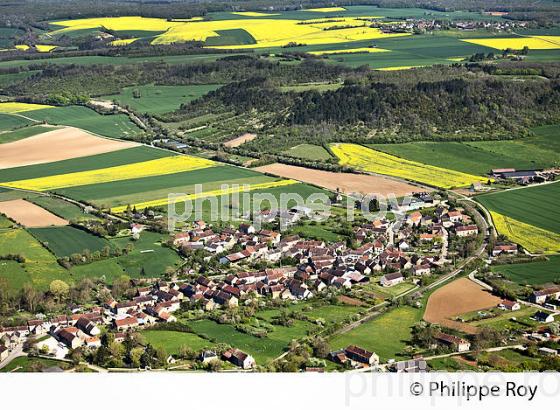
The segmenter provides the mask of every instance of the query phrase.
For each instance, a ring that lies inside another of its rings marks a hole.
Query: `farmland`
[[[521,285],[529,284],[530,285],[542,285],[548,283],[555,282],[560,279],[560,256],[556,255],[548,256],[548,261],[542,261],[519,264],[496,265],[491,268],[493,272],[499,272],[504,275],[507,279]]]
[[[131,147],[138,145],[130,142],[111,140],[95,136],[75,128],[63,128],[49,131],[3,145],[0,154],[0,169],[5,168],[12,168],[57,161],[74,158],[115,151]]]
[[[497,306],[501,299],[492,295],[481,287],[481,286],[466,278],[461,278],[449,283],[433,292],[428,299],[423,319],[431,323],[436,323],[446,327],[452,328],[469,333],[476,333],[478,330],[472,326],[451,319],[460,314]]]
[[[53,130],[53,127],[37,126],[33,126],[29,127],[25,127],[12,131],[4,132],[0,133],[0,144],[13,142],[16,141]]]
[[[545,230],[560,234],[560,207],[556,200],[560,195],[560,183],[548,184],[487,194],[476,197],[477,201],[490,210],[500,214],[527,224],[532,225]]]
[[[103,96],[102,98],[106,100],[114,100],[123,106],[128,106],[135,111],[140,112],[145,112],[153,114],[163,113],[173,111],[179,108],[181,104],[189,102],[204,95],[209,92],[216,89],[221,85],[216,85],[212,84],[208,85],[170,86],[164,86],[151,84],[141,86],[124,88],[120,94],[115,95]]]
[[[167,353],[177,355],[182,347],[185,346],[195,351],[203,350],[201,349],[212,347],[213,343],[201,338],[195,334],[191,333],[165,330],[146,330],[141,332],[147,342],[156,348],[164,348]]]
[[[295,146],[284,152],[285,154],[296,157],[301,158],[318,161],[323,160],[327,160],[331,158],[331,156],[327,150],[323,147],[310,144],[300,144]]]
[[[338,158],[341,165],[349,166],[362,171],[372,172],[406,179],[422,183],[433,186],[444,188],[467,186],[474,182],[485,182],[487,179],[478,176],[433,166],[401,158],[354,144],[332,144],[331,149]]]
[[[31,202],[26,201],[22,199],[17,199],[10,201],[0,201],[0,212],[6,215],[11,219],[24,226],[29,227],[65,226],[69,222],[53,214]]]
[[[100,251],[106,246],[108,246],[108,242],[101,238],[92,235],[82,230],[69,226],[63,227],[33,228],[29,230],[32,235],[58,257],[70,256],[75,253],[82,253],[86,249],[92,252]]]
[[[352,344],[358,345],[363,348],[377,353],[384,362],[392,358],[399,359],[407,356],[402,353],[405,347],[412,337],[412,326],[421,319],[421,311],[415,308],[406,306],[393,309],[372,320],[366,322],[353,329],[348,332],[333,337],[329,342],[333,349],[344,348]]]

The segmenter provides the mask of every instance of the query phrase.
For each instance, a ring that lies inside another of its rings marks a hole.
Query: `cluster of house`
[[[482,20],[448,21],[436,19],[414,19],[410,18],[403,21],[386,24],[377,22],[372,25],[380,28],[386,32],[415,32],[436,31],[444,29],[454,28],[459,30],[468,31],[479,30],[483,29],[495,31],[509,31],[518,28],[522,28],[527,26],[527,22],[519,21],[502,21]]]

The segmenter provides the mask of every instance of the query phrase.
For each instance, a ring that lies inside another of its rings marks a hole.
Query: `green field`
[[[30,127],[26,127],[22,128],[12,131],[0,133],[0,144],[12,142],[16,141],[56,129],[52,127],[38,126],[32,126]]]
[[[553,232],[560,233],[560,204],[557,202],[560,197],[560,182],[557,182],[549,184],[505,191],[477,196],[476,200],[490,210],[494,211],[525,223]]]
[[[120,94],[114,95],[104,96],[103,99],[115,100],[121,105],[129,106],[134,110],[142,113],[159,114],[177,110],[182,104],[187,103],[208,93],[222,86],[218,84],[200,85],[176,86],[150,85],[132,87],[128,87],[122,90]],[[139,98],[133,97],[137,93]]]
[[[560,165],[560,126],[548,126],[534,129],[537,136],[519,140],[486,141],[480,142],[415,142],[399,144],[369,144],[370,147],[393,155],[415,161],[472,174],[485,175],[495,168],[537,169]]]
[[[269,321],[274,318],[280,317],[282,311],[291,312],[300,312],[308,318],[312,320],[323,320],[327,323],[336,323],[341,322],[364,310],[363,307],[346,305],[315,305],[312,303],[301,303],[291,305],[281,309],[259,311],[256,315],[259,318]]]
[[[494,272],[500,272],[509,280],[522,285],[541,285],[547,283],[556,282],[560,281],[560,255],[548,256],[549,261],[518,264],[511,264],[494,266],[490,269]]]
[[[281,355],[287,348],[292,339],[298,339],[306,336],[308,331],[314,327],[309,322],[296,321],[293,327],[275,326],[275,330],[269,333],[266,337],[260,338],[237,331],[233,326],[226,324],[221,324],[208,320],[201,320],[187,323],[198,335],[205,335],[219,343],[225,343],[238,348],[252,355],[258,364],[262,365],[268,361]]]
[[[142,134],[142,132],[125,114],[119,114],[101,115],[89,108],[81,106],[66,106],[39,110],[27,111],[24,115],[38,121],[45,121],[53,125],[64,125],[71,126],[83,129],[99,135],[116,138],[133,138]]]
[[[18,116],[0,113],[0,132],[4,131],[8,131],[27,126],[28,125],[34,124],[34,122],[28,119]]]
[[[176,155],[172,152],[143,146],[113,152],[84,157],[42,164],[0,170],[0,181],[5,182],[63,174],[84,171],[93,170],[101,168],[110,167],[151,160]]]
[[[422,314],[421,310],[406,306],[402,306],[394,309],[343,334],[337,335],[329,341],[333,349],[344,348],[352,344],[373,352],[377,353],[382,361],[387,361],[388,359],[405,357],[402,353],[404,348],[411,339],[411,327],[420,320]]]
[[[46,249],[32,236],[26,231],[22,229],[12,229],[12,230],[0,232],[0,254],[19,254],[25,257],[25,263],[20,264],[12,261],[0,261],[0,277],[6,278],[10,287],[15,290],[19,289],[26,283],[31,283],[37,288],[42,290],[46,289],[52,280],[59,279],[66,280],[67,274],[65,270],[58,264],[55,257]]]
[[[76,205],[55,197],[47,196],[37,196],[30,199],[30,201],[38,205],[56,215],[69,221],[74,222],[100,219],[93,215],[85,214],[82,209]]]
[[[325,148],[321,146],[310,144],[300,144],[289,149],[283,152],[284,154],[295,157],[300,158],[318,161],[327,160],[331,158],[331,156]]]
[[[206,348],[211,348],[214,344],[192,333],[164,330],[145,330],[141,332],[147,342],[156,348],[164,348],[168,354],[177,355],[180,351],[181,347],[186,346],[195,351],[199,351]]]
[[[75,253],[83,253],[84,249],[92,252],[97,251],[101,251],[104,247],[109,245],[107,241],[84,231],[70,226],[63,226],[61,227],[33,228],[29,229],[30,233],[38,240],[42,243],[58,257],[70,256]]]

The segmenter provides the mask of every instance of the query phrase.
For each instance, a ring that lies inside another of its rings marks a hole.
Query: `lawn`
[[[30,233],[41,242],[58,257],[70,256],[75,253],[83,253],[85,249],[92,252],[99,251],[110,244],[105,239],[97,237],[82,230],[69,226],[63,226],[61,227],[33,228],[29,229]]]
[[[10,287],[15,290],[20,288],[26,283],[31,283],[37,288],[42,290],[46,289],[52,280],[59,279],[67,280],[67,272],[57,263],[56,258],[26,231],[22,229],[13,229],[5,232],[0,232],[0,254],[19,254],[25,257],[25,262],[21,264],[11,261],[0,261],[0,277],[6,278]]]
[[[290,233],[297,234],[302,237],[315,240],[319,240],[329,242],[335,242],[342,241],[345,237],[329,230],[326,226],[321,224],[313,225],[308,223],[296,226],[290,229]]]
[[[159,114],[177,110],[182,104],[187,103],[204,95],[220,87],[220,84],[197,85],[177,86],[167,86],[150,84],[140,86],[124,88],[120,94],[101,97],[105,99],[115,100],[121,105],[129,106],[134,110],[142,113]]]
[[[0,170],[0,181],[5,182],[58,175],[76,172],[86,171],[152,160],[177,155],[173,152],[142,146],[113,152],[59,161],[42,164]]]
[[[126,137],[131,138],[141,135],[142,131],[124,114],[118,114],[102,115],[89,108],[81,106],[65,106],[63,107],[57,107],[46,110],[41,110],[29,111],[25,113],[26,116],[39,121],[45,121],[53,125],[63,125],[72,126],[86,130],[99,135],[116,138],[122,138]]]
[[[257,317],[268,321],[281,315],[282,311],[291,312],[300,312],[312,320],[322,319],[328,323],[334,323],[341,322],[358,313],[364,310],[364,309],[358,306],[342,305],[314,305],[313,303],[309,303],[299,302],[301,303],[291,305],[284,308],[275,309],[260,311],[256,314]]]
[[[560,206],[557,200],[560,198],[560,182],[549,184],[487,194],[475,197],[477,201],[490,210],[530,225],[532,225],[551,232],[560,233]]]
[[[21,356],[14,359],[6,366],[0,370],[0,372],[36,372],[46,368],[53,367],[59,367],[64,370],[70,368],[71,366],[69,363],[57,360],[44,358],[34,357]]]
[[[394,297],[411,289],[416,286],[410,282],[406,281],[390,287],[384,287],[379,284],[380,277],[376,278],[371,278],[369,283],[360,288],[365,290],[383,294],[390,298]]]
[[[494,266],[490,269],[494,272],[500,272],[509,280],[521,285],[540,285],[557,281],[560,281],[560,255],[548,256],[549,261],[518,264],[511,264]]]
[[[295,157],[317,161],[327,160],[331,158],[331,156],[325,148],[321,146],[310,144],[300,144],[289,149],[283,152],[284,154]]]
[[[156,348],[164,348],[167,353],[175,355],[179,353],[182,346],[186,346],[195,351],[198,351],[207,348],[211,348],[214,344],[204,339],[195,334],[191,333],[165,330],[145,330],[141,332],[147,342]]]
[[[55,130],[57,128],[42,126],[33,126],[25,127],[12,131],[0,133],[0,144],[12,142],[16,141],[46,132]]]
[[[422,315],[422,311],[408,306],[403,306],[391,310],[353,329],[346,333],[334,336],[329,342],[333,349],[345,348],[349,345],[356,345],[367,350],[377,353],[382,361],[386,361],[392,358],[400,358],[409,357],[402,352],[406,346],[410,341],[412,336],[411,330],[412,326],[420,320]]]
[[[275,326],[275,330],[269,333],[266,337],[260,338],[237,331],[233,326],[225,324],[221,324],[208,320],[201,320],[187,323],[198,335],[205,335],[219,343],[225,343],[238,348],[252,355],[258,364],[263,364],[281,355],[287,348],[292,339],[298,339],[306,336],[308,331],[314,327],[309,322],[296,321],[293,327]]]

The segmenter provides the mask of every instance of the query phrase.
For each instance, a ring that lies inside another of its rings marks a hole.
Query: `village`
[[[110,334],[113,342],[122,343],[134,332],[151,327],[177,323],[180,312],[198,312],[198,318],[219,311],[230,312],[244,306],[257,306],[262,310],[277,302],[296,304],[324,298],[326,294],[352,294],[354,289],[360,291],[367,285],[387,290],[408,283],[411,288],[397,296],[403,296],[443,275],[449,275],[458,256],[456,243],[480,242],[485,233],[480,231],[471,211],[452,207],[444,200],[435,199],[427,193],[416,193],[412,203],[392,211],[401,215],[400,219],[389,217],[358,224],[352,230],[355,240],[351,247],[347,243],[308,239],[267,228],[279,223],[279,218],[288,218],[291,225],[312,217],[313,210],[297,208],[283,213],[266,210],[256,217],[268,224],[266,229],[257,229],[250,221],[234,227],[215,227],[203,221],[192,222],[171,237],[169,244],[187,254],[199,252],[204,255],[204,261],[217,260],[218,270],[202,275],[191,269],[186,275],[168,280],[152,279],[132,280],[133,296],[128,299],[107,298],[96,306],[73,306],[68,313],[52,317],[41,315],[23,325],[0,328],[0,361],[7,361],[22,353],[23,346],[33,341],[35,351],[44,356],[65,359],[75,349],[94,351],[102,346],[103,335]],[[422,356],[410,360],[381,362],[378,354],[352,343],[343,349],[331,351],[327,358],[334,363],[353,369],[376,368],[382,370],[415,372],[428,370]],[[212,350],[203,350],[197,358],[205,365],[215,359],[221,359],[240,369],[255,369],[258,363],[251,354],[236,347],[231,347],[219,353]],[[533,292],[529,301],[547,310],[537,312],[536,319],[548,324],[555,319],[549,312],[559,305],[560,291],[557,287]],[[433,338],[432,349],[442,346],[458,353],[470,350],[471,342],[462,337],[439,331]],[[518,247],[510,243],[496,243],[489,256],[517,255]],[[520,303],[504,299],[499,305],[500,309],[514,311]],[[134,222],[131,227],[132,235],[141,236],[146,226]],[[172,355],[166,358],[167,364],[177,361]],[[251,267],[264,263],[265,268],[255,270]]]

